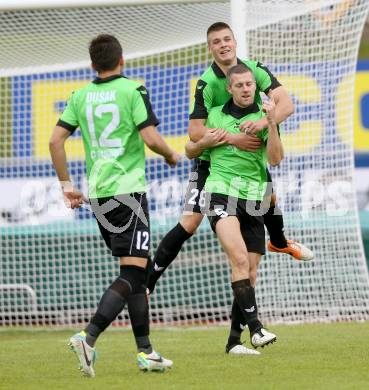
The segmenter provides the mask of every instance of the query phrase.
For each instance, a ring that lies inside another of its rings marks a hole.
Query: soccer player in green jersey
[[[267,210],[262,203],[269,182],[266,167],[268,162],[272,165],[278,165],[283,157],[283,149],[279,136],[276,118],[275,104],[272,92],[270,101],[264,103],[262,107],[254,100],[256,85],[252,70],[244,64],[237,64],[227,71],[228,89],[232,96],[225,105],[211,108],[206,124],[209,128],[221,128],[233,135],[240,134],[240,125],[246,121],[258,121],[265,118],[267,122],[267,128],[262,129],[254,134],[262,141],[262,146],[255,152],[244,151],[226,144],[210,149],[210,172],[205,184],[206,196],[210,204],[207,212],[210,223],[230,261],[232,272],[232,286],[234,297],[232,312],[232,325],[234,320],[233,316],[242,317],[250,332],[251,344],[255,347],[263,346],[275,341],[277,336],[265,329],[259,320],[254,290],[258,266],[261,257],[265,252],[264,214]],[[240,341],[241,330],[237,321],[235,330],[232,326],[226,348],[226,353],[237,354],[254,354],[254,351],[243,346]],[[269,208],[270,198],[266,204]]]
[[[240,129],[245,131],[239,134],[225,134],[219,129],[209,129],[205,124],[209,110],[213,107],[224,104],[230,99],[230,94],[227,89],[226,73],[230,68],[238,63],[244,63],[252,70],[256,83],[255,102],[261,104],[260,91],[269,94],[273,90],[276,106],[276,123],[280,123],[293,113],[294,109],[292,100],[284,88],[267,68],[256,61],[238,59],[236,55],[236,42],[231,29],[226,23],[218,22],[213,24],[208,28],[207,35],[208,48],[215,60],[210,67],[205,71],[197,82],[194,105],[190,115],[189,134],[192,141],[199,141],[199,145],[204,151],[195,161],[185,199],[184,211],[179,222],[163,239],[159,245],[153,261],[153,269],[148,282],[149,293],[153,291],[157,281],[178,254],[185,241],[193,235],[203,219],[203,208],[205,204],[204,185],[209,172],[209,155],[207,149],[215,146],[222,142],[226,142],[242,150],[251,151],[257,151],[261,146],[261,140],[253,135],[268,125],[265,117],[254,121],[248,120],[240,124]],[[285,238],[283,231],[283,220],[282,213],[276,204],[275,194],[272,194],[271,206],[265,216],[264,221],[270,236],[269,250],[290,254],[300,260],[309,260],[313,258],[312,252],[301,244]],[[268,179],[272,181],[267,170]]]
[[[121,75],[124,63],[121,45],[115,37],[110,35],[100,35],[91,41],[89,51],[93,68],[97,73],[97,78],[83,88],[73,93],[53,132],[50,141],[50,152],[57,175],[62,185],[63,194],[71,208],[80,207],[83,201],[83,194],[72,187],[68,170],[64,143],[76,128],[80,127],[85,151],[90,203],[103,238],[113,255],[120,258],[120,275],[103,294],[96,312],[85,329],[70,338],[70,346],[77,356],[83,373],[91,377],[95,376],[94,365],[96,357],[95,343],[100,334],[105,330],[123,309],[127,302],[130,319],[138,350],[137,360],[140,370],[162,371],[173,365],[172,361],[165,359],[152,348],[149,337],[149,315],[146,291],[147,266],[150,244],[150,232],[148,206],[146,196],[144,144],[157,153],[163,156],[168,164],[175,165],[180,156],[167,145],[156,130],[158,121],[152,109],[148,92],[141,83],[128,79]]]

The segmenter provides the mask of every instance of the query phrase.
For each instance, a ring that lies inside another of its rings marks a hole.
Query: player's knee
[[[146,275],[147,273],[145,268],[138,267],[133,265],[122,265],[120,268],[120,275],[119,279],[123,281],[130,286],[131,292],[132,294],[136,294],[142,292],[145,285],[146,279]]]
[[[183,216],[181,217],[180,223],[187,233],[192,234],[194,234],[201,223],[203,218],[203,215],[198,213],[192,213],[194,214]]]
[[[232,257],[232,265],[234,269],[240,272],[241,272],[248,269],[249,264],[247,256],[247,253],[243,252],[240,252],[233,256]]]

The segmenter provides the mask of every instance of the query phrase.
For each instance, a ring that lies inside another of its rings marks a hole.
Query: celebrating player
[[[197,82],[194,105],[190,115],[189,134],[192,141],[200,141],[199,146],[205,151],[195,161],[185,199],[184,211],[179,222],[163,239],[158,247],[154,259],[153,269],[148,282],[148,287],[150,294],[154,289],[157,281],[178,254],[185,241],[193,235],[203,219],[204,195],[204,185],[209,172],[209,152],[205,150],[221,142],[225,142],[242,150],[257,152],[263,144],[258,137],[254,137],[255,133],[267,127],[267,118],[261,118],[257,120],[248,120],[240,124],[240,129],[245,132],[238,134],[224,134],[218,129],[213,129],[205,138],[201,138],[209,131],[205,124],[210,108],[226,103],[230,97],[226,83],[226,73],[230,68],[238,63],[244,63],[251,69],[256,83],[255,102],[261,104],[260,91],[269,95],[272,89],[276,106],[275,113],[277,125],[282,122],[294,111],[292,100],[284,88],[265,66],[258,62],[247,60],[241,60],[236,57],[236,42],[231,29],[226,23],[218,22],[211,25],[207,31],[208,48],[215,60]],[[264,222],[271,238],[267,248],[271,251],[289,254],[299,260],[311,260],[313,256],[312,252],[301,244],[285,238],[282,212],[276,204],[276,195],[272,193],[270,207],[264,217]],[[272,181],[267,169],[268,181]]]
[[[152,348],[149,337],[149,316],[145,282],[147,277],[147,262],[150,245],[150,232],[148,206],[146,196],[144,143],[153,151],[163,156],[169,165],[175,165],[180,156],[166,144],[157,131],[158,120],[153,112],[147,90],[142,84],[128,79],[121,75],[124,63],[121,45],[115,37],[110,35],[100,35],[91,41],[89,49],[93,69],[97,72],[98,77],[85,87],[73,93],[51,136],[50,143],[50,152],[57,175],[62,185],[63,193],[71,208],[80,207],[83,201],[83,194],[72,187],[68,171],[64,143],[78,126],[81,131],[85,149],[90,202],[103,238],[113,255],[120,258],[120,274],[105,292],[100,301],[96,312],[85,329],[70,338],[70,346],[77,356],[84,375],[95,377],[94,365],[96,358],[95,343],[100,334],[106,329],[122,310],[127,302],[130,319],[138,350],[137,360],[139,368],[143,370],[162,371],[173,364],[171,360],[165,359]]]
[[[221,128],[232,134],[240,134],[240,124],[249,121],[256,121],[266,118],[268,127],[255,133],[263,145],[255,152],[244,151],[229,145],[220,145],[209,150],[210,158],[210,173],[206,181],[206,196],[209,201],[208,215],[210,223],[230,261],[232,272],[232,286],[234,297],[232,315],[242,316],[250,332],[251,344],[255,347],[260,347],[275,341],[277,336],[265,329],[259,320],[254,288],[256,281],[257,269],[261,257],[265,252],[265,237],[263,216],[266,211],[262,203],[268,184],[266,169],[267,161],[272,165],[278,165],[283,157],[283,148],[279,137],[276,119],[274,96],[270,90],[270,101],[263,104],[263,109],[254,101],[256,85],[252,70],[244,64],[237,64],[227,71],[228,89],[232,96],[225,105],[213,108],[209,112],[206,125],[211,128]],[[254,350],[247,348],[240,343],[240,332],[232,326],[226,352],[233,354],[255,354]]]

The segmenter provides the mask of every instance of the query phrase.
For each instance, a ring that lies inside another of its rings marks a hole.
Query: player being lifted
[[[234,297],[232,312],[232,326],[226,349],[227,354],[255,354],[255,351],[247,348],[240,342],[240,322],[249,327],[251,344],[255,347],[263,346],[276,340],[276,336],[264,329],[259,320],[254,288],[256,283],[257,269],[261,257],[265,252],[264,215],[270,203],[270,197],[264,207],[265,195],[269,180],[266,171],[267,161],[272,165],[278,165],[283,157],[283,148],[279,137],[276,119],[274,98],[270,90],[270,101],[263,104],[262,108],[254,101],[256,85],[252,70],[244,64],[239,64],[230,68],[227,73],[228,89],[232,96],[226,104],[210,109],[206,124],[209,128],[221,128],[230,134],[240,134],[240,124],[249,121],[255,121],[266,118],[267,127],[255,133],[262,143],[258,150],[253,152],[246,151],[224,144],[210,149],[210,171],[205,184],[209,221],[230,261],[232,273],[232,286]],[[190,142],[186,148],[196,154],[200,153],[199,145]]]
[[[203,219],[202,209],[204,205],[204,185],[209,172],[209,155],[206,149],[216,146],[220,142],[226,142],[242,150],[256,152],[262,145],[262,141],[253,135],[267,126],[267,120],[263,118],[253,121],[248,120],[240,125],[240,129],[245,132],[238,134],[225,134],[219,129],[210,129],[204,125],[210,109],[226,103],[230,96],[226,83],[226,73],[230,68],[238,63],[243,63],[250,67],[256,81],[255,102],[261,104],[260,91],[268,95],[273,91],[276,107],[276,121],[278,125],[294,112],[293,102],[284,88],[265,66],[255,61],[238,59],[236,55],[236,42],[231,29],[226,23],[218,22],[211,25],[207,31],[208,48],[213,57],[214,61],[198,80],[196,88],[194,106],[190,115],[189,132],[190,140],[197,142],[204,152],[195,161],[189,185],[186,193],[184,211],[179,222],[163,239],[158,247],[153,262],[153,269],[148,282],[148,289],[150,293],[154,290],[157,281],[178,254],[185,241],[193,235]],[[264,222],[271,238],[267,248],[271,251],[289,254],[299,260],[311,260],[313,256],[312,252],[301,244],[285,238],[282,212],[276,204],[276,195],[272,194],[270,207],[264,217]],[[268,181],[272,181],[267,169]]]
[[[124,63],[121,45],[115,37],[110,35],[100,35],[91,41],[89,49],[92,65],[98,77],[85,87],[73,93],[50,138],[50,152],[57,175],[62,185],[63,194],[72,208],[79,207],[83,201],[82,193],[73,188],[69,177],[64,143],[78,126],[81,131],[85,150],[90,202],[103,238],[113,255],[120,258],[120,274],[104,293],[100,301],[96,312],[85,329],[70,338],[70,346],[77,356],[83,373],[91,377],[95,376],[94,365],[96,357],[95,343],[100,334],[107,328],[127,304],[132,327],[138,350],[137,360],[139,369],[164,371],[168,367],[172,367],[172,361],[164,358],[152,348],[149,337],[149,314],[146,293],[147,264],[150,245],[150,230],[148,208],[146,196],[144,143],[153,151],[163,156],[168,164],[175,165],[180,156],[167,146],[157,131],[158,120],[153,112],[147,90],[142,84],[128,79],[121,75]]]

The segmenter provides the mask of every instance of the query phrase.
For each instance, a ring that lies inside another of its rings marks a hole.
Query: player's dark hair
[[[239,63],[239,64],[232,66],[228,71],[226,75],[228,83],[229,83],[230,80],[232,75],[235,74],[241,74],[250,72],[253,76],[253,73],[250,67],[243,63]],[[254,79],[254,76],[253,77]]]
[[[122,48],[120,43],[117,38],[111,35],[105,34],[101,34],[96,37],[90,42],[89,49],[90,58],[94,68],[97,72],[113,70],[118,64],[122,55]]]
[[[231,28],[227,23],[223,22],[216,22],[209,26],[207,30],[207,37],[208,37],[210,33],[220,31],[225,29],[229,29],[232,33],[233,35],[233,32]]]

